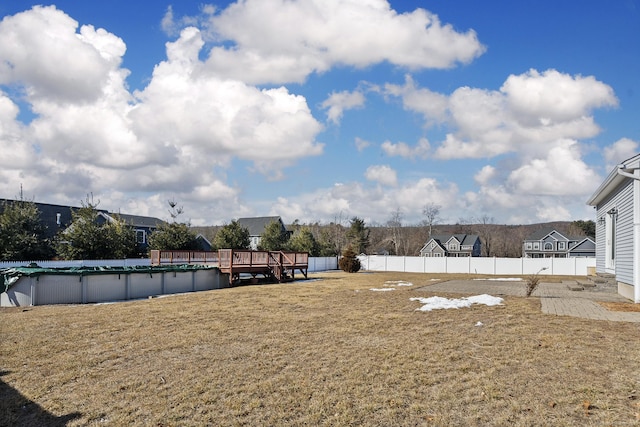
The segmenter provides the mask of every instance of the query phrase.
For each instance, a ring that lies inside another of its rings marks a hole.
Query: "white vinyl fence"
[[[589,267],[595,268],[596,258],[523,258],[469,257],[420,257],[398,256],[361,255],[357,257],[361,262],[363,270],[378,271],[412,272],[425,273],[453,273],[499,275],[527,275],[531,274],[552,275],[585,276],[589,273]]]
[[[5,268],[25,266],[35,262],[39,267],[48,268],[83,267],[96,267],[100,266],[119,267],[150,266],[152,261],[148,258],[132,259],[98,260],[66,260],[50,261],[46,260],[36,261],[14,261],[0,262],[0,269]],[[338,269],[338,264],[337,257],[309,257],[308,262],[308,272],[314,272],[332,270]]]

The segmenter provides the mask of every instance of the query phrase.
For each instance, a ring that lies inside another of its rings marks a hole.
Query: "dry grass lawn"
[[[415,311],[421,305],[410,297],[435,295],[422,287],[433,283],[430,274],[325,272],[310,276],[319,279],[284,284],[242,287],[106,305],[50,306],[0,309],[0,425],[129,425],[152,426],[244,425],[257,426],[445,426],[539,426],[638,425],[640,421],[640,324],[601,321],[543,315],[537,298],[506,297],[504,306],[477,306],[457,310]],[[398,279],[414,283],[391,292],[370,292]]]

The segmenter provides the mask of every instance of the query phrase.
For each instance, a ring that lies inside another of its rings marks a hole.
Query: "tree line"
[[[146,250],[137,242],[135,230],[116,214],[109,214],[109,221],[103,217],[97,209],[99,202],[94,202],[93,197],[88,195],[79,208],[72,211],[71,225],[50,238],[40,218],[41,213],[34,202],[25,199],[21,196],[19,200],[2,202],[0,217],[0,261],[19,261],[61,259],[117,259],[149,256]],[[161,224],[156,231],[148,236],[148,249],[159,249],[194,250],[199,248],[196,236],[187,223],[180,223],[176,219],[181,212],[173,202],[169,202],[173,221]]]
[[[200,250],[197,233],[205,235],[211,243],[213,250],[225,248],[250,249],[250,233],[235,220],[221,227],[193,227],[178,220],[183,210],[173,201],[168,201],[171,220],[162,224],[148,236],[148,246],[144,251],[136,241],[135,231],[116,215],[111,215],[112,221],[102,219],[92,196],[88,196],[79,209],[73,211],[71,225],[53,237],[48,239],[35,203],[23,199],[4,202],[0,216],[0,260],[87,259],[115,259],[148,256],[147,250]],[[330,256],[343,255],[345,250],[356,253],[415,256],[433,234],[477,234],[482,241],[482,256],[521,257],[523,240],[543,225],[495,225],[493,218],[485,215],[478,218],[460,219],[454,224],[441,224],[439,205],[427,204],[423,210],[424,220],[417,225],[405,224],[400,209],[393,211],[385,223],[367,225],[364,219],[355,216],[346,221],[339,218],[327,224],[314,223],[302,224],[296,220],[284,231],[277,222],[270,223],[263,232],[258,249],[308,252],[312,256]],[[595,236],[595,222],[581,220],[570,222],[556,222],[544,224],[565,234],[579,236]]]

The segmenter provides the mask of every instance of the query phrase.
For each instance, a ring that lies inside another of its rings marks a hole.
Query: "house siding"
[[[633,253],[632,249],[633,243],[633,208],[632,199],[633,181],[627,180],[612,192],[610,197],[606,199],[598,206],[597,215],[597,219],[606,217],[609,210],[616,208],[618,212],[616,220],[615,247],[616,257],[614,270],[607,269],[606,262],[606,226],[596,221],[596,270],[599,272],[615,272],[617,280],[632,284],[633,274]]]
[[[633,187],[633,183],[630,179],[621,193],[622,197],[620,198],[616,207],[618,212],[616,224],[616,233],[615,238],[617,243],[616,248],[616,276],[617,280],[629,284],[633,284],[633,256],[634,252],[633,247],[633,198],[632,193]]]

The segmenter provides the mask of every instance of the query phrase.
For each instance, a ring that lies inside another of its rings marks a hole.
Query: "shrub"
[[[341,270],[350,273],[356,273],[361,269],[361,265],[360,261],[356,256],[355,251],[350,247],[344,250],[342,256],[339,260],[338,264]]]
[[[538,286],[539,282],[540,282],[540,278],[538,275],[543,271],[547,269],[547,267],[543,267],[536,273],[532,275],[531,275],[527,278],[526,289],[526,297],[530,297]]]

